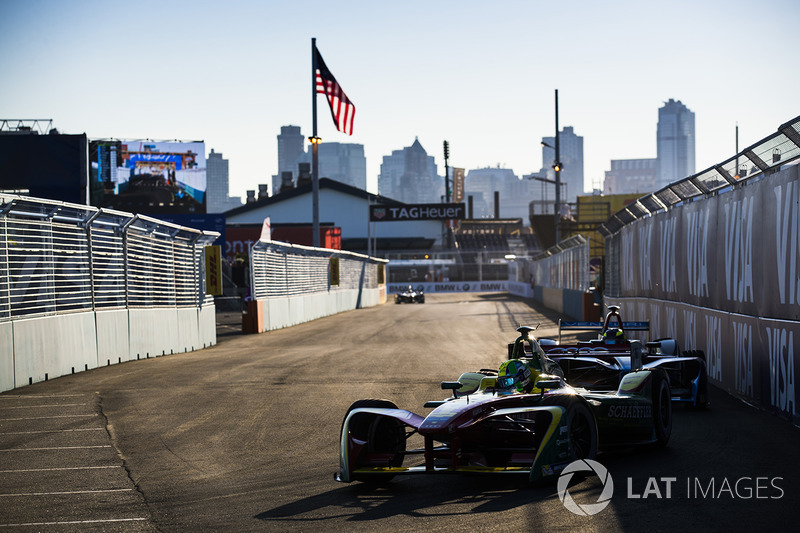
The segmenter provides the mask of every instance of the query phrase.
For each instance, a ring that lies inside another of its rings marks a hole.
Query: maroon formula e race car
[[[615,391],[593,392],[569,386],[560,375],[559,365],[547,357],[531,333],[534,328],[521,327],[510,358],[498,370],[486,369],[462,374],[457,381],[442,381],[442,389],[452,390],[452,398],[425,403],[432,411],[425,416],[400,408],[388,400],[368,399],[357,401],[348,410],[342,423],[339,448],[340,464],[334,479],[341,481],[385,482],[397,475],[450,473],[517,474],[535,482],[556,476],[573,460],[594,458],[598,451],[612,447],[655,443],[666,446],[672,430],[672,406],[668,377],[658,368],[635,370],[625,373]]]

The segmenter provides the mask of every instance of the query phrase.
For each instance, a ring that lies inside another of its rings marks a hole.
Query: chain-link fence
[[[10,195],[0,195],[0,321],[83,311],[112,309],[201,307],[214,301],[205,295],[201,260],[204,246],[214,241],[219,234],[182,227],[145,216],[91,207]]]

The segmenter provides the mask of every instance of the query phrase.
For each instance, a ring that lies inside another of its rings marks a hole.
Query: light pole
[[[558,117],[559,112],[558,99],[558,91],[556,88],[555,93],[555,161],[553,167],[555,171],[555,180],[556,184],[555,199],[555,228],[556,244],[560,243],[560,229],[559,225],[561,204],[561,197],[560,184],[561,186],[560,174],[562,166],[560,160],[559,124]]]
[[[555,232],[556,244],[560,243],[560,228],[559,224],[560,220],[561,202],[561,182],[560,175],[563,165],[560,161],[560,145],[559,136],[558,113],[558,90],[555,90],[555,123],[556,127],[555,140],[555,147],[543,141],[541,143],[542,146],[554,149],[555,153],[554,162],[552,167],[555,172],[555,181],[539,178],[533,178],[541,181],[555,184]]]

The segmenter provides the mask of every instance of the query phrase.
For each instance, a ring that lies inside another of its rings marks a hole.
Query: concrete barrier
[[[546,287],[542,287],[542,303],[548,308],[560,313],[564,313],[563,290],[561,289],[555,289]]]
[[[650,321],[650,338],[671,337],[676,339],[681,350],[703,350],[707,365],[709,381],[732,394],[790,419],[795,423],[800,423],[800,408],[798,404],[796,376],[800,375],[800,356],[796,360],[793,354],[800,353],[800,321],[783,320],[752,316],[706,308],[680,302],[642,298],[618,298],[624,320]]]
[[[96,326],[94,312],[58,315],[17,320],[13,322],[14,353],[14,386],[17,387],[97,367],[98,360],[97,355]]]
[[[0,391],[9,390],[14,388],[14,376],[13,323],[9,322],[0,323]]]
[[[95,315],[97,342],[97,366],[107,365],[109,361],[113,364],[130,360],[128,318],[128,309],[120,309],[119,310],[97,311]]]
[[[584,314],[584,291],[577,290],[563,289],[563,313],[569,317],[582,320],[585,319]]]
[[[130,352],[131,358],[136,359],[166,355],[181,352],[178,347],[178,320],[177,309],[171,308],[164,309],[129,309],[129,320]]]
[[[199,331],[198,312],[198,308],[177,308],[176,313],[178,328],[176,352],[184,352],[193,351],[198,348],[200,335]]]
[[[21,319],[0,324],[0,391],[9,390],[29,384],[112,364],[144,358],[196,350],[216,344],[216,321],[214,304],[199,308],[127,309],[65,314]]]
[[[217,343],[216,326],[216,310],[214,304],[206,305],[196,310],[198,318],[198,336],[197,345],[198,349],[214,345]]]
[[[385,288],[375,288],[373,289],[348,289],[316,293],[298,296],[265,299],[261,301],[262,326],[258,333],[283,328],[307,322],[342,312],[364,307],[370,307],[382,304],[381,300],[386,298]]]

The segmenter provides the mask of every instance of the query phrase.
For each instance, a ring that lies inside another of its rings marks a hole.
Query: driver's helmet
[[[624,335],[622,330],[618,328],[609,328],[604,332],[603,337],[604,342],[608,344],[612,344],[621,343],[625,341]]]
[[[498,374],[497,382],[498,388],[505,390],[510,390],[515,388],[517,392],[524,392],[528,393],[533,389],[535,378],[534,373],[531,369],[528,364],[518,359],[512,359],[506,361],[501,364]]]

